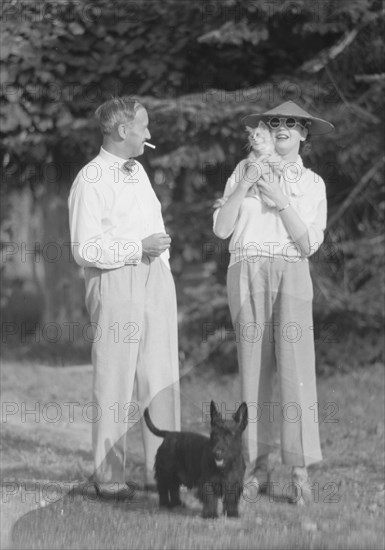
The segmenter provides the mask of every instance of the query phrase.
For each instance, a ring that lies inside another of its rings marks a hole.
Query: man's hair
[[[105,102],[96,109],[95,116],[98,122],[103,135],[109,135],[120,124],[133,121],[136,115],[137,110],[144,107],[136,98],[129,96],[123,96],[121,97],[115,97]]]

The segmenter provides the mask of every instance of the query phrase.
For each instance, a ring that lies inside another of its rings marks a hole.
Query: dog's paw
[[[239,514],[238,510],[228,510],[230,511],[225,511],[224,514],[227,518],[239,518]]]
[[[169,507],[173,509],[177,508],[181,509],[182,508],[186,508],[186,504],[185,503],[181,501],[176,501],[178,502],[171,502],[169,506]]]

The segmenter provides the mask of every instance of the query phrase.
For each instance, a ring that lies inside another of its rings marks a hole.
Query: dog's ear
[[[211,420],[211,424],[213,424],[220,419],[221,419],[221,416],[218,410],[214,401],[212,400],[210,404],[210,410]]]
[[[243,401],[233,416],[234,421],[237,423],[240,431],[244,431],[248,423],[248,411],[247,404]]]

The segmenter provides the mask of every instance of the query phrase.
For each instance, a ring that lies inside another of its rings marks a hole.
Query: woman
[[[232,320],[237,337],[237,349],[241,377],[242,399],[249,404],[249,424],[245,437],[246,449],[251,466],[251,478],[261,492],[267,492],[270,475],[269,455],[274,447],[272,436],[273,417],[279,414],[281,421],[281,444],[282,462],[292,467],[292,491],[290,501],[303,504],[311,498],[307,466],[322,460],[317,419],[317,403],[312,308],[313,289],[309,271],[308,257],[316,251],[323,241],[327,210],[325,187],[323,180],[311,170],[304,168],[299,152],[301,143],[309,136],[323,134],[333,130],[333,125],[306,112],[292,101],[288,101],[269,111],[245,117],[244,124],[256,128],[261,120],[269,127],[281,163],[275,162],[268,176],[262,166],[247,159],[240,162],[226,184],[223,198],[214,214],[214,233],[223,240],[232,235],[229,247],[230,261],[227,278],[228,299]],[[276,369],[278,373],[281,401],[279,405],[272,402],[273,377]],[[253,191],[256,181],[260,192]]]

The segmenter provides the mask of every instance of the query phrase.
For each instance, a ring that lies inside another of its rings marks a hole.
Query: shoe
[[[156,493],[157,491],[157,484],[154,482],[149,482],[144,484],[144,490],[148,492],[152,492]]]
[[[135,497],[136,485],[132,483],[123,483],[113,482],[109,483],[101,482],[95,482],[95,490],[98,497],[102,499],[111,500],[131,500]]]
[[[292,480],[291,493],[289,493],[288,498],[289,502],[296,505],[302,507],[311,504],[313,501],[313,496],[308,475],[306,467],[293,467],[292,472]]]
[[[270,472],[265,472],[255,471],[246,479],[245,485],[254,485],[258,494],[266,494],[269,492],[270,482]]]
[[[261,461],[257,459],[256,464],[246,477],[245,485],[254,485],[256,489],[258,494],[267,494],[269,491],[271,481],[271,477],[272,471],[269,465],[268,459],[264,457]]]
[[[149,492],[157,492],[157,483],[154,475],[154,471],[152,470],[146,469],[145,472],[144,478],[145,480],[143,486],[143,490]]]

